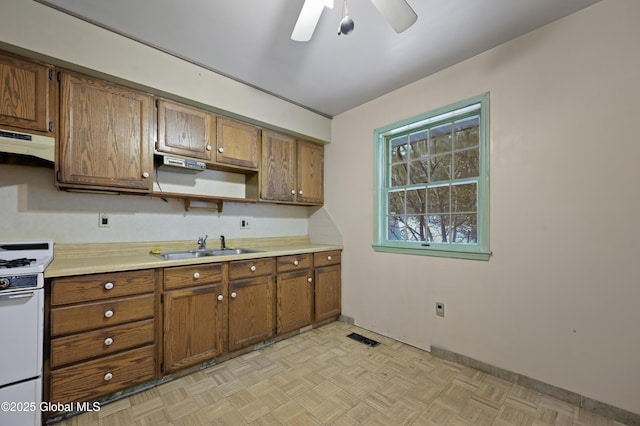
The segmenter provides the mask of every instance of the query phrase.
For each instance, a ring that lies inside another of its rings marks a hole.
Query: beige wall
[[[638,52],[640,3],[635,0],[606,0],[596,5],[334,118],[331,143],[326,150],[326,207],[343,235],[343,313],[356,319],[356,324],[426,349],[432,344],[534,378],[640,414],[640,308],[640,288],[637,265],[640,260],[640,199],[638,195],[640,144],[637,123],[640,116],[640,56]],[[490,194],[492,258],[487,262],[376,253],[371,248],[373,228],[373,129],[488,91],[490,95]],[[446,303],[446,318],[435,317],[435,301]]]

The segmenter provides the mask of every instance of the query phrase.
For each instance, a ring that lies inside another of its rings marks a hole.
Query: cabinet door
[[[274,307],[275,284],[273,276],[263,276],[244,280],[230,282],[229,287],[229,351],[233,351],[247,346],[265,341],[274,335],[274,324],[275,320]]]
[[[211,157],[211,152],[216,140],[216,116],[201,110],[163,100],[158,100],[158,151],[201,159],[209,161]]]
[[[313,299],[313,283],[310,270],[304,270],[293,272],[285,273],[277,275],[277,287],[276,291],[277,299],[277,333],[280,334],[299,329],[310,324],[312,319]]]
[[[205,286],[192,289],[170,291],[164,293],[164,372],[170,372],[208,360],[224,353],[224,337],[226,333],[225,313],[227,309],[227,302],[223,284]]]
[[[31,130],[47,134],[53,131],[55,104],[55,97],[53,75],[53,67],[26,61],[9,55],[0,55],[0,125],[26,130]]]
[[[323,175],[324,171],[324,149],[322,145],[312,143],[305,141],[299,141],[297,152],[297,202],[304,204],[323,204],[324,198],[323,199],[324,191],[323,187],[324,181]]]
[[[320,321],[337,316],[341,313],[341,265],[333,265],[315,269],[315,321]]]
[[[296,192],[296,170],[295,166],[296,150],[296,142],[293,138],[272,132],[267,131],[263,131],[262,138],[262,148],[260,174],[260,199],[271,201],[281,201],[290,202],[294,201]]]
[[[61,119],[59,161],[59,183],[107,189],[117,189],[150,190],[152,185],[151,173],[152,169],[152,146],[150,140],[153,118],[153,105],[151,96],[103,81],[80,75],[65,72],[61,74]]]
[[[220,117],[217,118],[217,142],[216,161],[221,164],[225,165],[238,166],[254,170],[258,169],[259,154],[258,135],[258,128],[251,125]]]

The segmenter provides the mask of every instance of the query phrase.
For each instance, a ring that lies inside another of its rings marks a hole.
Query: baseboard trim
[[[640,425],[640,415],[584,396],[580,394],[516,373],[485,363],[469,357],[434,346],[431,346],[431,355],[469,367],[473,368],[504,380],[523,386],[568,403],[578,406],[595,413],[612,419],[627,425]]]

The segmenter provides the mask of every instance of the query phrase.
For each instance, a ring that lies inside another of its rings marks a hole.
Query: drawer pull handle
[[[330,254],[328,257],[327,255],[327,260],[330,261],[332,260],[332,256]]]
[[[200,274],[199,272],[195,272],[193,275],[194,279],[198,279],[200,278]]]
[[[237,297],[237,293],[236,292],[232,292],[231,294],[231,298],[235,298],[234,299]]]
[[[313,281],[313,278],[310,277],[306,280],[310,283],[314,282]]]
[[[297,260],[296,260],[293,262],[294,266],[298,266],[299,265],[299,261]]]
[[[224,299],[224,296],[222,295],[218,295],[217,298],[220,302],[221,301]]]
[[[104,344],[107,346],[109,346],[113,344],[113,339],[111,338],[107,338],[104,340]]]
[[[111,310],[109,310],[104,313],[105,318],[111,318],[114,314],[115,313]]]
[[[114,284],[112,282],[108,282],[104,284],[105,291],[106,290],[110,290],[114,288]]]
[[[254,272],[255,272],[257,268],[256,267],[255,265],[252,265],[250,268],[251,271]]]
[[[113,374],[111,373],[106,373],[104,376],[104,380],[106,381],[110,381],[113,377]]]

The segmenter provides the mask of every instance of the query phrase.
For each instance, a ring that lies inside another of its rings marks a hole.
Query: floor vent
[[[357,333],[352,333],[348,335],[347,336],[347,337],[367,345],[371,347],[374,347],[380,344],[379,342],[368,338],[361,335]]]

